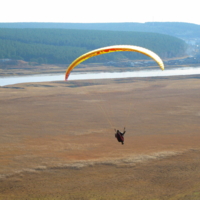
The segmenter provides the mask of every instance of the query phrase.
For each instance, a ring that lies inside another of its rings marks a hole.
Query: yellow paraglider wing
[[[141,53],[145,55],[150,57],[151,58],[155,61],[156,61],[158,65],[159,65],[162,70],[164,70],[164,66],[163,62],[159,56],[150,50],[147,49],[142,47],[129,45],[113,45],[115,46],[110,46],[97,49],[86,53],[82,55],[73,61],[69,66],[66,71],[65,78],[65,80],[67,80],[71,71],[72,71],[74,67],[75,67],[82,62],[92,57],[99,55],[113,52],[124,51],[131,51]]]

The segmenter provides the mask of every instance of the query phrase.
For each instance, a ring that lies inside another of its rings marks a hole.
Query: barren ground
[[[103,80],[93,81],[80,81],[28,84],[21,84],[0,88],[0,199],[86,199],[153,199],[186,199],[200,199],[200,150],[199,146],[200,138],[200,76],[181,77]],[[125,145],[120,145],[114,136],[114,127],[121,130],[126,126]]]

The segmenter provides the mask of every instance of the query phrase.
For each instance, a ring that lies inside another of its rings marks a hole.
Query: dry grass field
[[[55,200],[59,199],[96,200],[120,199],[131,200],[161,200],[178,200],[196,200],[200,199],[200,96],[200,76],[182,76],[178,77],[117,79],[107,80],[58,82],[48,83],[20,84],[0,88],[0,200],[23,200],[28,199]],[[125,144],[118,143],[114,135],[114,128],[122,130],[126,125]]]

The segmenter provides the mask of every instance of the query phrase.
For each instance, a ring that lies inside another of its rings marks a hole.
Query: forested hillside
[[[190,23],[176,22],[158,22],[136,23],[132,22],[134,23],[128,22],[130,23],[0,23],[0,28],[44,28],[65,29],[75,29],[96,30],[102,30],[123,31],[129,31],[148,32],[152,32],[166,34],[174,36],[181,38],[189,39],[194,38],[200,38],[200,25]]]
[[[183,40],[170,36],[162,34],[154,33],[135,32],[113,31],[82,30],[60,29],[8,29],[0,28],[0,59],[19,59],[32,62],[45,63],[69,63],[82,54],[94,49],[110,45],[124,44],[131,45],[136,45],[148,48],[157,53],[163,58],[166,58],[180,56],[185,54],[186,45]],[[92,62],[104,62],[108,60],[131,59],[138,59],[145,58],[147,57],[137,53],[134,54],[129,52],[122,53],[122,52],[121,52],[98,56],[88,61]]]

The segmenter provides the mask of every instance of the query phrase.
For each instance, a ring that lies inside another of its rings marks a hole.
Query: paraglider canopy
[[[150,57],[151,58],[155,61],[156,61],[159,66],[162,70],[164,70],[164,66],[163,62],[159,56],[155,53],[150,50],[147,49],[142,47],[130,45],[113,45],[115,46],[110,46],[97,49],[90,51],[82,55],[73,61],[69,66],[66,71],[65,78],[65,80],[67,80],[71,71],[72,71],[74,67],[75,67],[82,62],[92,57],[99,55],[113,52],[124,51],[131,51],[141,53],[145,55]]]

